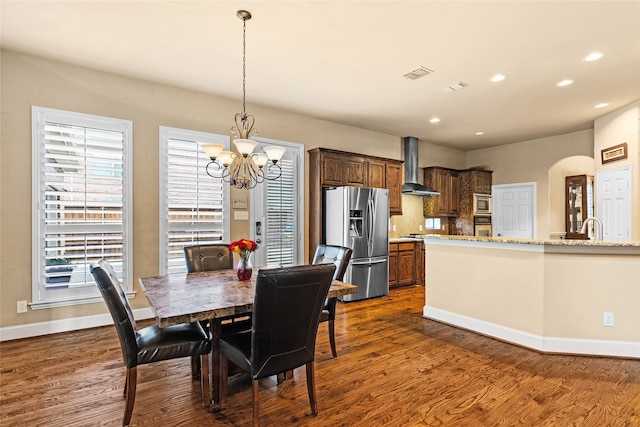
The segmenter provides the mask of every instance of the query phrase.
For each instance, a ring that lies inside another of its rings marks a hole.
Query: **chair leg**
[[[201,355],[199,359],[201,368],[200,373],[201,386],[203,399],[203,406],[209,406],[211,403],[211,394],[209,368],[209,361],[208,363],[209,354]]]
[[[123,391],[123,398],[126,398],[128,389],[128,370],[127,373],[125,375],[125,383]]]
[[[123,426],[129,426],[131,418],[135,400],[136,389],[137,383],[137,367],[127,368],[126,391],[126,400],[125,411],[123,421]]]
[[[191,367],[192,377],[194,380],[199,378],[200,376],[200,360],[199,356],[191,356]]]
[[[259,427],[259,402],[258,395],[259,383],[258,379],[254,379],[253,381],[252,379],[253,401],[253,427]]]
[[[315,388],[314,369],[314,362],[312,361],[308,363],[307,362],[306,367],[307,384],[309,399],[312,413],[315,417],[317,414],[317,408]]]
[[[335,337],[334,320],[329,320],[328,323],[328,329],[330,344],[331,349],[333,357],[337,359],[337,352],[336,348]]]

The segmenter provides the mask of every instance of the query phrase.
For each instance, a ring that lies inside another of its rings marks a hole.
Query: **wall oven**
[[[474,235],[481,237],[492,237],[492,231],[491,216],[479,216],[474,218]]]
[[[491,195],[485,194],[479,194],[475,193],[473,196],[473,206],[474,216],[490,216],[492,213],[492,200]]]

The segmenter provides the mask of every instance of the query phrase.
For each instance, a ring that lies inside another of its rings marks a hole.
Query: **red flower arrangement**
[[[255,241],[247,239],[240,239],[229,244],[229,250],[238,254],[240,259],[237,269],[238,278],[241,280],[248,280],[252,274],[252,267],[249,262],[250,254],[258,248],[258,245]]]
[[[229,244],[229,248],[231,251],[239,253],[241,257],[244,255],[248,256],[250,252],[254,251],[258,248],[258,244],[255,241],[247,239],[240,239]]]

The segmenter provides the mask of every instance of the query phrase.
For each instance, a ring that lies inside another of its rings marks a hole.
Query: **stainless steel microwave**
[[[492,199],[491,195],[485,194],[477,194],[477,193],[473,195],[473,210],[475,216],[490,216],[492,213]]]

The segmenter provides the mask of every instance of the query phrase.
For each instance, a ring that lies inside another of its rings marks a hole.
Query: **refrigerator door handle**
[[[367,239],[367,243],[368,249],[367,247],[368,256],[371,257],[373,253],[373,243],[374,223],[376,212],[376,207],[372,197],[372,193],[370,193],[367,201],[368,207],[368,225],[367,230],[368,234]]]
[[[385,258],[381,259],[375,260],[355,261],[353,261],[352,260],[351,265],[373,265],[375,264],[387,262],[387,259]]]

